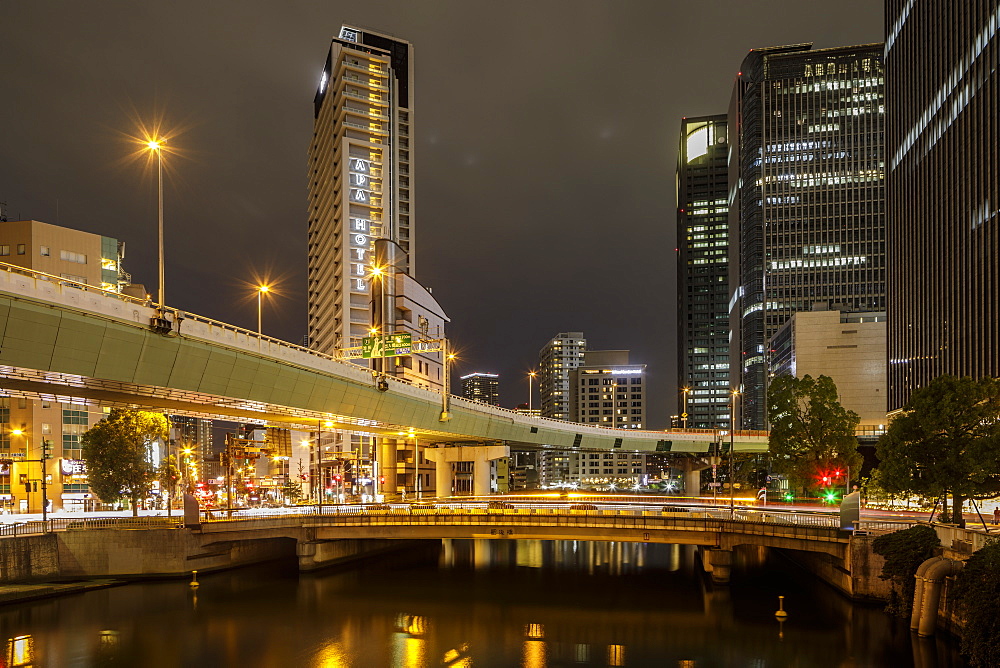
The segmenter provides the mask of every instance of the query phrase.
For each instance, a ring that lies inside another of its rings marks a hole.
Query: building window
[[[10,246],[8,245],[0,245],[0,256],[9,256],[10,254]]]
[[[40,246],[40,255],[43,256],[50,256],[50,248],[47,246]]]
[[[60,259],[67,261],[83,264],[87,264],[87,258],[86,254],[78,253],[72,251],[60,250]]]
[[[26,252],[26,245],[24,244],[18,244],[17,247],[17,254],[20,255],[24,255]]]

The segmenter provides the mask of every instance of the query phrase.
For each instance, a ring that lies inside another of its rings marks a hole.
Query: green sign
[[[410,334],[391,334],[389,335],[365,337],[362,340],[362,358],[366,359],[401,356],[411,354],[412,338]]]

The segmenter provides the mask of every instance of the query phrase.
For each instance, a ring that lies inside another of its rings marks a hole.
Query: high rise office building
[[[728,265],[729,257],[728,206],[728,154],[727,115],[682,119],[678,154],[677,191],[678,387],[686,395],[681,406],[680,426],[705,429],[727,428],[730,422],[729,397],[729,310]]]
[[[978,377],[1000,377],[1000,119],[1000,37],[1000,4],[995,0],[886,0],[886,70],[888,75],[886,144],[887,180],[889,410],[901,408],[914,390],[941,374]]]
[[[571,405],[569,372],[581,364],[587,346],[582,332],[557,333],[539,352],[539,390],[541,409],[541,416],[557,419],[567,420],[571,419]]]
[[[728,119],[730,150],[729,178],[730,190],[730,371],[733,384],[742,383],[743,395],[737,420],[744,428],[765,428],[768,341],[793,313],[823,303],[842,311],[885,311],[884,106],[883,44],[812,50],[810,44],[753,49],[744,60],[734,87]]]
[[[571,420],[580,423],[595,423],[602,426],[624,429],[641,429],[645,426],[646,386],[646,364],[630,364],[628,350],[610,351],[586,351],[580,364],[569,372],[571,405]]]
[[[461,376],[462,386],[462,396],[467,399],[492,405],[499,406],[499,397],[498,386],[499,378],[498,374],[477,372]]]
[[[371,276],[375,240],[388,239],[402,249],[397,270],[413,274],[412,217],[412,148],[413,50],[409,42],[345,25],[332,43],[320,77],[314,103],[314,132],[309,151],[308,174],[308,339],[313,349],[330,354],[337,348],[359,345],[371,325]]]

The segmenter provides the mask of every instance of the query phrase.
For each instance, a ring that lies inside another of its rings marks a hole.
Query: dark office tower
[[[499,406],[499,401],[498,382],[499,374],[476,372],[461,377],[462,385],[462,396],[467,399],[492,405]]]
[[[682,119],[677,171],[678,321],[678,384],[683,397],[680,426],[710,429],[728,427],[730,420],[729,400],[728,243],[728,162],[727,116],[720,115]]]
[[[745,59],[735,84],[729,113],[730,163],[730,273],[731,379],[743,385],[737,420],[745,428],[765,428],[768,340],[794,313],[820,304],[843,311],[885,312],[884,185],[884,113],[883,44],[812,50],[809,44],[751,50]]]
[[[375,241],[387,238],[402,248],[396,270],[413,275],[412,145],[413,58],[411,45],[403,40],[344,25],[333,42],[320,74],[314,102],[314,131],[309,152],[308,175],[309,210],[308,227],[308,340],[312,348],[331,355],[339,347],[358,345],[371,326],[371,280]]]
[[[994,0],[886,0],[887,132],[887,185],[889,410],[902,407],[915,389],[941,374],[978,377],[1000,377],[1000,147],[1000,76],[996,73],[1000,64],[1000,3]]]

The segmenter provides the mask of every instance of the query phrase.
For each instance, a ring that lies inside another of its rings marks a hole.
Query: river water
[[[425,542],[351,568],[300,576],[292,560],[202,576],[197,590],[178,580],[138,583],[26,604],[0,607],[0,641],[6,645],[5,667],[208,667],[425,668],[448,666],[552,668],[567,666],[664,666],[674,668],[747,667],[875,667],[960,668],[955,642],[945,638],[915,643],[906,625],[872,608],[854,605],[778,555],[763,550],[738,552],[730,587],[712,587],[703,574],[693,548],[687,546],[509,540]],[[781,625],[773,615],[783,594],[789,619]]]

